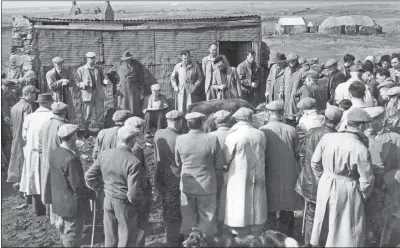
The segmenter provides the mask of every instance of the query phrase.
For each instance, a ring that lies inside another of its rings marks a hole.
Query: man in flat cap
[[[36,110],[36,101],[39,90],[33,86],[29,85],[23,88],[22,93],[22,97],[18,103],[11,108],[11,122],[13,137],[11,150],[11,154],[9,163],[8,172],[7,182],[16,183],[15,186],[17,186],[21,179],[22,168],[24,163],[23,149],[25,142],[22,137],[23,129],[23,124],[26,116]]]
[[[90,136],[89,126],[91,122],[93,111],[95,112],[95,122],[100,129],[102,129],[104,125],[104,103],[105,95],[103,87],[104,87],[104,78],[103,71],[101,67],[95,64],[95,58],[96,54],[93,52],[88,52],[86,55],[87,63],[77,69],[78,78],[77,86],[81,91],[82,95],[83,107],[83,113],[85,132],[85,138]]]
[[[336,97],[336,88],[345,81],[345,75],[339,70],[338,69],[338,61],[334,59],[329,59],[325,64],[325,68],[327,69],[329,74],[328,79],[328,90],[327,95],[329,104],[333,105],[335,103]]]
[[[310,129],[306,134],[304,144],[301,148],[300,155],[305,157],[300,159],[303,160],[301,164],[302,166],[301,171],[296,184],[295,190],[304,198],[305,204],[305,208],[303,217],[304,229],[304,240],[306,245],[310,245],[310,241],[314,218],[318,182],[311,168],[311,159],[317,145],[323,136],[327,133],[333,133],[337,132],[335,128],[340,121],[343,113],[337,106],[329,105],[326,109],[324,114],[325,118],[323,126]]]
[[[267,141],[265,163],[265,174],[268,218],[268,225],[270,229],[278,230],[285,233],[290,236],[293,236],[294,222],[294,211],[300,209],[300,197],[294,190],[297,178],[300,171],[297,163],[299,156],[299,139],[298,134],[295,128],[287,124],[283,123],[282,119],[284,104],[280,101],[274,101],[265,106],[270,119],[270,121],[259,129],[264,132]],[[277,212],[281,213],[278,221],[277,219]]]
[[[247,52],[247,56],[245,61],[241,63],[237,66],[237,70],[239,77],[239,81],[241,88],[241,98],[247,101],[255,107],[258,103],[257,94],[256,92],[260,84],[259,79],[260,81],[260,71],[258,66],[255,60],[256,58],[256,54],[254,50],[252,50]]]
[[[161,88],[159,84],[153,84],[151,87],[152,94],[145,97],[143,103],[142,110],[145,115],[144,116],[145,124],[144,128],[144,132],[147,138],[152,137],[152,130],[154,126],[158,130],[166,127],[166,120],[165,116],[168,109],[168,104],[165,95],[159,93]]]
[[[389,89],[398,85],[390,78],[390,75],[389,70],[383,68],[379,68],[375,70],[377,84],[376,89],[377,87],[377,93],[378,97],[377,100],[379,104],[379,106],[385,106],[390,97],[386,96]]]
[[[51,93],[45,93],[38,96],[37,104],[38,102],[40,107],[32,113],[26,116],[23,125],[22,134],[22,138],[25,142],[24,150],[23,154],[25,159],[22,170],[20,185],[19,191],[25,194],[27,198],[32,198],[33,210],[36,215],[41,215],[45,214],[45,209],[40,197],[41,193],[40,178],[41,161],[40,160],[39,145],[40,131],[43,124],[49,120],[54,114],[50,111],[53,100]]]
[[[306,72],[304,72],[305,78],[304,84],[300,89],[298,93],[300,100],[309,97],[315,99],[316,103],[315,107],[318,112],[322,114],[326,107],[326,104],[328,100],[326,90],[320,85],[318,83],[320,76],[318,72],[314,70],[310,70]]]
[[[176,64],[172,73],[171,74],[171,84],[174,90],[177,95],[177,109],[182,112],[186,113],[188,106],[194,103],[198,102],[202,100],[202,94],[201,85],[204,79],[204,77],[200,68],[197,63],[193,63],[190,59],[190,51],[182,51],[180,54],[182,62]]]
[[[217,127],[217,130],[209,133],[209,134],[217,137],[220,144],[221,149],[223,149],[225,145],[226,137],[228,136],[230,128],[232,127],[233,121],[232,114],[228,111],[224,110],[220,110],[213,114],[213,119]],[[226,186],[224,182],[224,178],[227,174],[222,170],[217,172],[217,220],[219,229],[223,227],[224,222],[225,214]]]
[[[60,146],[61,140],[57,133],[61,126],[69,122],[66,118],[68,107],[69,106],[62,102],[54,102],[51,106],[52,112],[53,114],[48,121],[45,122],[40,129],[39,138],[40,167],[40,175],[41,197],[42,202],[47,205],[46,211],[49,216],[50,214],[50,221],[52,225],[57,218],[52,214],[51,209],[51,205],[52,201],[51,194],[50,169],[50,165],[49,160],[51,152]],[[74,150],[76,154],[80,154],[75,144]]]
[[[365,226],[364,203],[370,194],[374,183],[374,177],[371,165],[370,155],[367,147],[363,142],[362,133],[365,129],[365,124],[371,120],[367,112],[360,108],[352,108],[348,114],[348,123],[345,131],[337,133],[327,133],[322,137],[315,150],[311,160],[311,166],[315,176],[319,180],[316,201],[316,207],[313,228],[310,243],[314,246],[319,246],[323,228],[327,223],[329,215],[329,222],[325,247],[360,247],[364,246],[365,234]]]
[[[277,53],[275,59],[274,57],[273,62],[276,63],[272,65],[267,79],[265,97],[266,95],[267,102],[270,102],[281,99],[279,97],[279,93],[281,85],[284,83],[284,72],[287,65],[286,58],[285,54],[281,53]]]
[[[216,69],[217,62],[214,62],[216,58],[220,57],[222,62],[220,63],[222,64],[227,68],[231,68],[229,63],[225,55],[219,54],[217,52],[218,45],[215,41],[209,45],[209,50],[210,54],[202,59],[202,71],[205,78],[205,87],[206,99],[207,101],[213,99],[211,86],[213,81],[214,72],[217,68]]]
[[[345,99],[352,99],[351,94],[349,89],[351,84],[355,82],[364,83],[361,78],[362,75],[364,70],[357,66],[355,65],[350,68],[350,72],[351,78],[345,82],[338,85],[335,91],[334,99],[333,103],[330,102],[330,104],[335,104],[336,105],[341,101]],[[375,105],[375,103],[372,96],[370,91],[366,88],[365,89],[365,93],[362,99],[367,105],[367,106],[371,107]]]
[[[178,169],[179,167],[181,178],[180,186],[181,194],[181,205],[182,223],[180,231],[187,239],[193,227],[199,228],[204,234],[213,235],[217,233],[217,221],[216,217],[217,201],[216,192],[217,194],[216,170],[221,170],[224,164],[223,152],[218,141],[217,137],[207,134],[202,131],[203,122],[206,116],[197,112],[187,113],[185,117],[189,129],[189,133],[177,137],[175,148],[175,158]]]
[[[292,53],[288,55],[287,60],[289,66],[285,69],[284,74],[284,83],[281,84],[280,93],[280,99],[284,99],[284,118],[286,119],[287,123],[291,125],[296,126],[298,110],[296,104],[297,104],[296,95],[297,92],[301,87],[303,83],[302,79],[303,71],[300,66],[298,62],[298,56]]]
[[[137,237],[136,231],[139,206],[143,200],[143,195],[141,187],[141,164],[138,158],[133,154],[132,150],[136,142],[136,138],[140,134],[140,130],[129,126],[123,126],[118,131],[118,144],[116,148],[106,150],[99,154],[98,158],[85,174],[85,179],[88,186],[99,194],[103,189],[105,194],[104,205],[104,221],[105,247],[135,247],[135,241]]]
[[[141,105],[142,107],[142,101],[144,97],[144,88],[145,84],[144,71],[143,65],[140,64],[137,60],[133,59],[133,57],[129,51],[125,51],[121,57],[120,62],[115,64],[113,67],[107,74],[114,73],[116,76],[117,91],[118,109],[125,110],[129,110],[133,116],[142,116]],[[106,79],[110,80],[109,75]]]
[[[179,247],[183,241],[183,239],[180,234],[180,228],[182,220],[180,206],[180,191],[179,187],[180,179],[180,171],[175,161],[175,149],[176,141],[182,127],[184,114],[176,110],[172,110],[166,114],[167,122],[167,128],[158,130],[155,134],[154,141],[154,157],[156,164],[156,170],[154,178],[154,182],[159,196],[161,199],[166,236],[168,247]]]
[[[246,235],[251,233],[254,234],[259,233],[262,229],[264,224],[267,219],[267,200],[265,188],[265,154],[266,140],[264,134],[255,128],[250,124],[253,112],[251,109],[242,107],[233,114],[233,116],[237,122],[231,129],[226,139],[224,149],[225,163],[228,167],[228,171],[225,177],[226,187],[226,196],[225,203],[225,214],[224,223],[230,230],[233,234]],[[247,214],[252,211],[251,215]]]
[[[391,57],[391,64],[392,68],[389,69],[391,77],[392,80],[398,84],[400,83],[400,55],[398,54],[396,55]]]
[[[52,59],[54,68],[46,73],[46,78],[49,89],[51,90],[54,101],[66,103],[68,107],[66,119],[72,120],[76,120],[76,114],[75,110],[72,96],[71,91],[76,92],[76,87],[73,76],[70,71],[63,67],[64,59],[60,57],[56,57]]]
[[[389,100],[386,106],[385,111],[385,118],[387,123],[386,126],[392,131],[396,133],[400,134],[400,86],[396,86],[388,90],[387,95],[389,98]]]
[[[75,151],[77,125],[69,124],[63,124],[56,133],[61,140],[60,146],[51,152],[49,157],[50,179],[50,183],[52,203],[52,212],[60,218],[56,222],[61,234],[61,242],[64,247],[80,247],[82,238],[84,222],[84,216],[90,212],[89,200],[95,197],[94,192],[87,188],[85,183],[83,167],[79,157]]]
[[[210,88],[206,88],[207,92],[207,96],[208,100],[215,99],[236,99],[240,98],[242,93],[240,88],[239,77],[235,68],[228,65],[221,56],[217,56],[213,61],[214,65],[214,69],[211,83],[209,87]]]
[[[1,83],[2,93],[1,103],[2,109],[2,113],[4,117],[10,119],[10,112],[12,107],[18,102],[16,94],[14,90],[15,87],[17,86],[14,80],[5,78],[6,79],[2,79]]]

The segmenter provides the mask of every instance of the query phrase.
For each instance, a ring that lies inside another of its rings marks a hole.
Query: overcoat
[[[297,103],[299,99],[296,99],[296,95],[298,91],[301,87],[303,83],[302,77],[303,71],[299,65],[297,68],[293,69],[287,66],[284,71],[284,83],[281,84],[280,92],[284,92],[284,108],[285,118],[290,119],[295,119],[298,112]]]
[[[121,127],[121,125],[114,125],[113,127],[106,129],[101,130],[98,134],[95,142],[92,156],[93,160],[96,160],[101,152],[107,149],[117,148],[117,135],[118,131]]]
[[[310,243],[318,247],[325,215],[329,217],[329,228],[326,241],[326,247],[363,247],[365,236],[365,218],[364,201],[370,195],[374,182],[374,176],[371,167],[371,161],[368,149],[362,142],[357,134],[349,131],[335,133],[329,133],[324,135],[316,148],[311,161],[311,166],[316,177],[319,181],[317,195],[316,207],[313,228]]]
[[[227,186],[225,208],[225,220],[223,224],[234,227],[243,227],[262,224],[267,220],[267,198],[265,184],[265,152],[267,140],[262,132],[254,128],[249,123],[239,122],[232,127],[226,139],[224,148],[225,160],[228,165]]]
[[[36,110],[35,104],[28,101],[24,99],[20,99],[18,103],[11,108],[11,118],[13,138],[12,142],[11,155],[9,165],[7,182],[11,182],[15,183],[20,182],[22,169],[24,161],[23,151],[24,143],[22,136],[23,125],[25,117]]]
[[[296,160],[299,153],[299,138],[296,129],[289,125],[285,124],[280,120],[271,117],[271,121],[259,129],[264,132],[264,133],[268,143],[266,148],[265,167],[266,186],[268,202],[268,212],[271,212],[284,210],[291,211],[300,209],[300,196],[295,191],[295,186],[300,170]]]
[[[23,126],[22,137],[26,142],[24,149],[24,158],[25,156],[24,165],[22,171],[20,186],[20,191],[25,193],[29,195],[41,194],[40,177],[40,163],[41,163],[39,155],[39,143],[40,131],[43,124],[49,120],[54,114],[48,109],[41,107],[39,107],[35,112],[30,114],[25,118]]]
[[[60,73],[57,72],[55,67],[46,73],[46,78],[49,89],[51,90],[54,101],[59,102],[63,102],[68,105],[68,119],[76,119],[76,113],[72,96],[71,92],[76,88],[74,79],[72,74],[66,69],[62,68]],[[62,86],[61,79],[67,79],[70,81],[68,86]]]
[[[266,86],[266,91],[270,92],[268,97],[267,102],[271,102],[277,100],[279,100],[279,94],[281,85],[284,83],[284,73],[285,69],[280,69],[278,65],[274,64],[271,68],[270,72],[267,79]]]
[[[227,79],[226,90],[221,93],[221,97],[219,98],[218,95],[218,91],[217,86],[224,84],[222,81],[221,77],[221,73],[219,69],[214,70],[213,75],[212,82],[209,90],[210,98],[210,99],[237,99],[241,97],[241,90],[239,81],[239,77],[235,68],[233,67],[228,67],[227,70],[226,77]]]
[[[40,162],[40,173],[41,195],[41,199],[44,204],[51,204],[51,191],[50,172],[50,168],[49,159],[50,155],[54,150],[60,146],[61,140],[57,134],[58,131],[61,126],[67,123],[67,120],[59,117],[54,114],[50,119],[50,120],[44,123],[40,130],[39,143]]]
[[[204,78],[200,68],[197,63],[191,62],[185,67],[182,62],[176,65],[171,75],[171,81],[172,87],[178,87],[179,91],[178,92],[178,110],[185,113],[190,104],[195,103],[201,101],[200,91],[201,83],[203,82]]]

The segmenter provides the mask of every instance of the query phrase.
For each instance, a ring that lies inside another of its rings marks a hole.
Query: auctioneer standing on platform
[[[96,123],[101,130],[104,125],[104,103],[105,95],[103,87],[103,83],[104,77],[102,69],[100,66],[95,65],[95,58],[96,54],[93,52],[89,52],[86,54],[87,62],[85,65],[78,68],[77,72],[78,76],[78,80],[77,85],[81,89],[84,112],[83,114],[84,118],[85,135],[87,138],[90,134],[89,130],[89,126],[91,122],[93,111],[95,111],[95,115]]]

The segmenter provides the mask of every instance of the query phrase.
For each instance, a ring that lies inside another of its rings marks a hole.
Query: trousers
[[[107,195],[104,200],[104,216],[103,220],[105,239],[105,247],[135,247],[135,242],[137,234],[137,223],[138,211],[137,207],[132,204],[126,200],[111,199]]]
[[[98,128],[103,128],[104,124],[104,99],[99,99],[98,95],[97,90],[93,90],[92,95],[91,101],[84,101],[83,103],[84,113],[83,118],[84,116],[84,126],[86,130],[90,125],[93,112],[95,112],[95,116],[96,124],[100,127]]]
[[[145,195],[144,199],[145,199],[141,205],[138,210],[137,227],[136,246],[139,247],[144,247],[147,235],[147,229],[149,221],[150,213],[151,209],[152,191],[152,187],[150,182],[148,179],[147,184],[147,186],[145,191]]]
[[[181,206],[182,222],[180,231],[184,235],[189,235],[192,227],[197,227],[204,233],[209,235],[213,235],[217,233],[216,207],[217,200],[216,194],[208,195],[193,195],[185,194],[183,191],[181,194]]]
[[[148,111],[145,113],[144,120],[145,120],[144,131],[146,133],[150,133],[151,131],[151,127],[155,126],[158,129],[156,130],[162,129],[166,127],[166,119],[165,114],[166,116],[166,112],[165,110],[162,110],[158,111]]]
[[[303,211],[306,211],[305,216],[305,223],[304,236],[304,240],[306,244],[309,244],[310,242],[312,231],[314,220],[315,213],[316,203],[312,202],[307,202],[306,209]]]
[[[80,215],[76,217],[61,217],[62,221],[61,230],[61,241],[63,246],[66,247],[80,247],[81,245],[83,230],[83,219]]]
[[[34,194],[36,195],[27,195],[26,198],[26,203],[28,204],[32,204],[33,208],[33,212],[38,216],[41,215],[45,215],[46,211],[46,207],[45,206],[42,202],[41,200],[41,196],[38,194]]]
[[[279,216],[279,220],[277,217],[277,212],[268,212],[268,219],[267,223],[270,223],[270,228],[268,229],[276,229],[281,232],[291,237],[293,237],[294,225],[294,211],[290,211],[283,210],[279,211],[278,210]]]

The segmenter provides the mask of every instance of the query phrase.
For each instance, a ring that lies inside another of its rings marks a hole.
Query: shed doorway
[[[341,34],[345,34],[345,26],[343,25],[339,27],[341,28]]]
[[[225,55],[229,62],[231,67],[236,67],[246,59],[248,51],[252,50],[252,42],[250,41],[242,42],[224,41],[220,41],[219,44],[219,50],[218,52],[223,55]],[[256,54],[257,57],[260,54]]]

